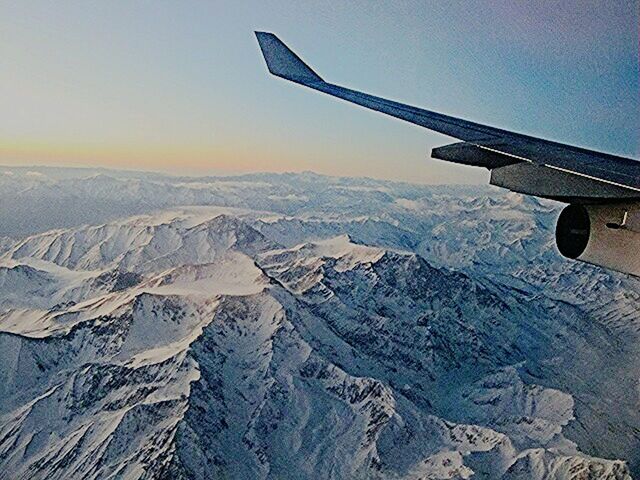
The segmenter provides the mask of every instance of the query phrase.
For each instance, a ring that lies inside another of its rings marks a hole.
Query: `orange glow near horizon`
[[[276,155],[258,156],[235,147],[212,146],[208,147],[195,147],[187,145],[165,145],[153,146],[121,145],[71,144],[55,144],[39,142],[24,142],[18,143],[0,142],[0,164],[10,166],[40,165],[78,167],[100,167],[117,169],[150,170],[192,174],[216,172],[227,173],[249,172],[259,170],[281,171],[300,170],[299,166],[289,152],[280,152]]]
[[[229,142],[221,145],[196,146],[187,144],[141,145],[122,143],[67,143],[23,140],[18,142],[0,140],[0,165],[25,167],[31,166],[84,167],[162,172],[181,175],[238,174],[261,172],[273,172],[277,173],[311,171],[324,175],[366,177],[423,183],[443,183],[443,179],[453,183],[456,175],[467,183],[470,177],[478,183],[486,183],[487,179],[484,171],[427,159],[427,154],[418,165],[399,158],[394,145],[390,145],[382,152],[380,148],[355,150],[344,146],[304,145],[293,140],[282,145],[277,142]]]

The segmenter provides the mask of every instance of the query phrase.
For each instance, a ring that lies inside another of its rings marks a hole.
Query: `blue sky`
[[[638,46],[639,1],[568,0],[524,2],[501,1],[267,2],[124,2],[0,2],[0,160],[2,164],[86,165],[192,173],[311,170],[336,175],[360,175],[434,183],[473,183],[486,181],[486,172],[428,159],[430,148],[450,142],[448,138],[330,98],[268,76],[253,35],[255,29],[275,32],[329,81],[426,108],[517,131],[628,156],[638,157],[640,120]]]

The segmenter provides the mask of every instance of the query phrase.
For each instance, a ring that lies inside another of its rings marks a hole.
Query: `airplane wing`
[[[274,75],[347,101],[406,121],[464,141],[464,143],[434,149],[434,157],[440,151],[438,158],[492,168],[520,162],[528,162],[622,188],[631,192],[640,192],[640,161],[559,143],[497,128],[407,105],[346,88],[326,82],[306,64],[277,37],[273,33],[255,32],[269,71]],[[473,148],[471,161],[459,161],[452,155],[448,155],[446,150],[452,147],[459,152],[469,153],[469,149],[459,149],[460,145]]]

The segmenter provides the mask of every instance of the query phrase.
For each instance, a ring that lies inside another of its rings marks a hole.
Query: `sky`
[[[640,149],[639,1],[602,0],[472,1],[132,1],[116,0],[107,2],[0,0],[0,165],[95,166],[187,174],[226,174],[260,171],[311,171],[333,175],[363,176],[428,183],[483,183],[489,178],[485,171],[429,159],[431,148],[453,142],[451,138],[340,101],[268,75],[252,31],[273,31],[329,82],[490,125],[637,159]]]

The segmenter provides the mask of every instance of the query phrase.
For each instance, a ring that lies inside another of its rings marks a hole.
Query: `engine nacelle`
[[[559,217],[556,229],[556,242],[558,249],[563,256],[634,275],[640,277],[640,203],[627,203],[625,204],[590,205],[571,204],[564,208]]]

